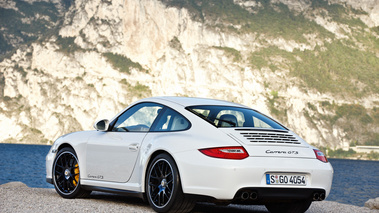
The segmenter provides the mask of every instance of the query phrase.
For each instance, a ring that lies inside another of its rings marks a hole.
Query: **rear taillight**
[[[215,148],[199,149],[199,151],[206,155],[210,157],[228,159],[235,159],[240,160],[248,157],[249,156],[247,152],[242,146],[237,146],[239,147],[221,147]]]
[[[314,149],[314,153],[315,153],[317,159],[323,162],[327,163],[328,161],[326,157],[323,153],[324,152],[319,151],[321,150]]]

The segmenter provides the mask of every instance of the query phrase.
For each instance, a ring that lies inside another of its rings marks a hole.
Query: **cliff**
[[[248,105],[274,117],[298,133],[310,143],[337,148],[344,147],[350,144],[366,144],[379,145],[379,111],[377,107],[379,102],[379,4],[377,0],[368,0],[358,3],[348,0],[304,0],[300,1],[284,0],[260,1],[226,0],[220,1],[138,0],[90,1],[78,0],[61,5],[51,1],[9,1],[0,5],[3,11],[23,11],[18,6],[22,2],[34,8],[43,3],[55,5],[55,19],[48,18],[50,14],[44,14],[45,20],[54,20],[45,24],[45,28],[40,33],[34,32],[36,39],[28,42],[2,42],[14,48],[4,53],[0,65],[0,142],[51,143],[59,136],[72,131],[92,129],[93,122],[99,118],[110,118],[130,103],[143,97],[165,95],[207,97],[232,101]],[[20,15],[24,23],[42,17],[41,12],[33,10],[29,16]],[[12,32],[2,27],[3,38],[12,37]],[[7,20],[7,16],[1,16],[1,22]]]

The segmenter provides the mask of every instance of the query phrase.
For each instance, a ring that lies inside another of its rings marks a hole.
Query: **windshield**
[[[260,128],[273,129],[286,130],[286,128],[269,118],[258,112],[251,109],[235,107],[225,106],[210,106],[207,105],[203,106],[192,106],[185,108],[190,111],[214,125],[214,126],[223,128],[238,127],[245,127]]]

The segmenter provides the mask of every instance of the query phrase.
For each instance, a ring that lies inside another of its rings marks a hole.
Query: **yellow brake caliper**
[[[73,183],[75,186],[76,186],[79,180],[79,167],[77,163],[75,166],[74,173],[75,182],[74,180]]]

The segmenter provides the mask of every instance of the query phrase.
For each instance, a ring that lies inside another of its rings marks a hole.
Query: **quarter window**
[[[163,113],[156,122],[156,124],[152,127],[151,131],[159,132],[176,131],[180,131],[185,130],[190,128],[190,122],[183,116],[177,112],[169,108],[166,108]]]

